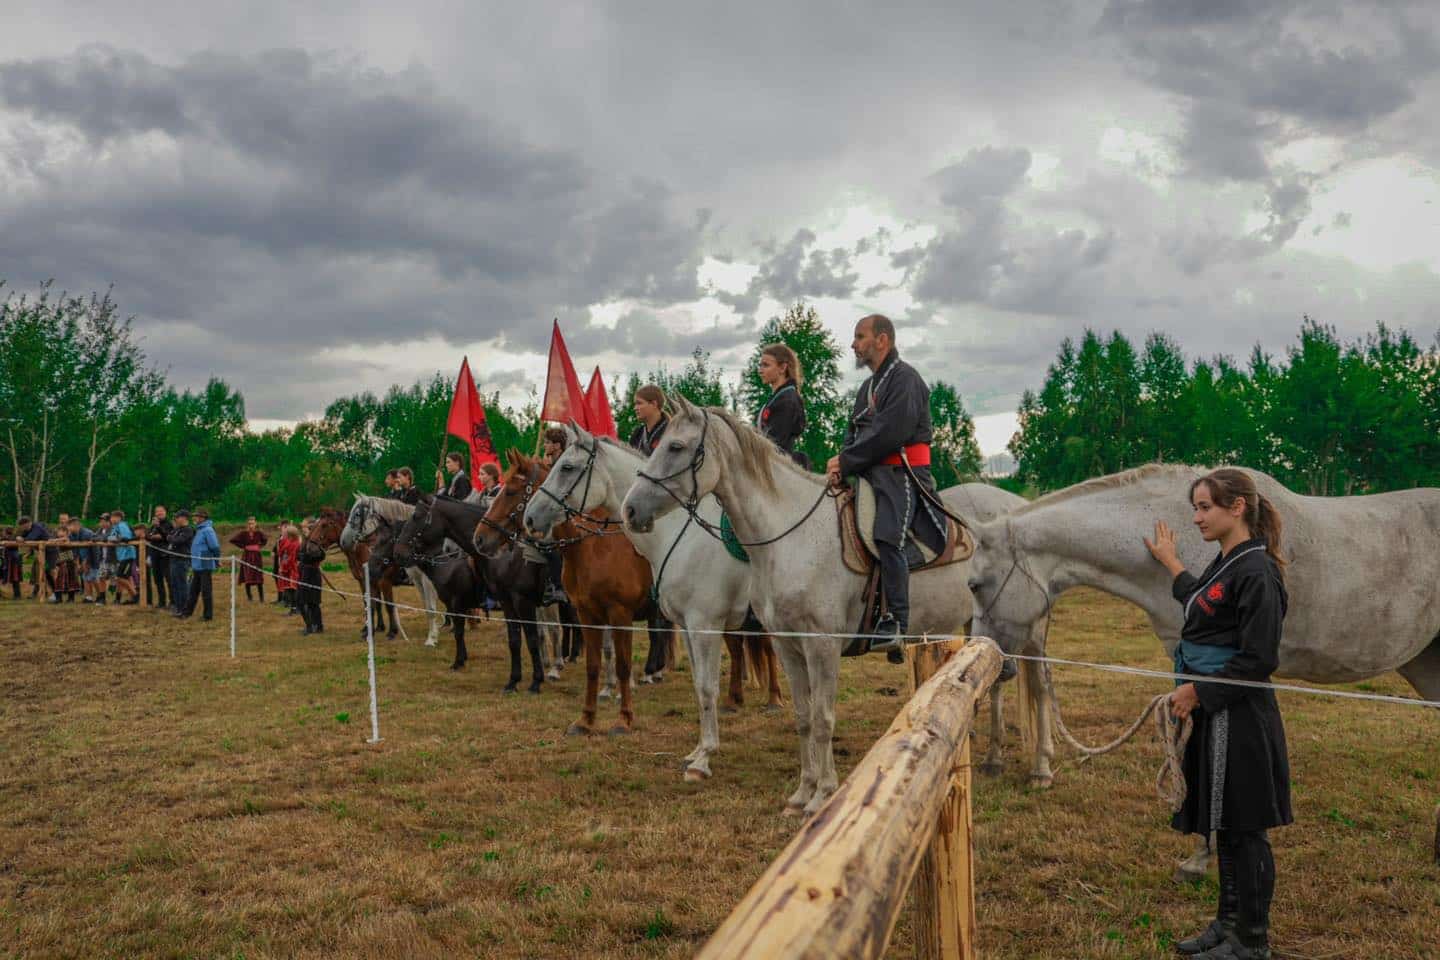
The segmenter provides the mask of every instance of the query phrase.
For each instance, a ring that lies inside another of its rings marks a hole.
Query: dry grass
[[[137,608],[48,607],[0,600],[0,955],[20,957],[544,957],[684,957],[705,939],[791,835],[795,824],[777,815],[798,768],[789,720],[756,709],[724,719],[715,779],[701,787],[682,783],[678,763],[697,738],[688,672],[638,692],[638,732],[628,739],[567,739],[561,732],[577,714],[582,673],[573,668],[540,696],[501,696],[506,655],[496,627],[482,627],[466,673],[448,672],[449,649],[385,643],[379,671],[383,744],[369,746],[364,646],[356,640],[357,605],[327,600],[327,635],[302,639],[298,619],[241,602],[240,658],[228,658],[225,589],[219,583],[215,624],[185,623]],[[1275,835],[1280,882],[1275,914],[1276,942],[1288,956],[1440,958],[1440,873],[1428,857],[1440,768],[1440,717],[1413,710],[1285,696],[1299,824]],[[976,802],[982,955],[993,958],[1165,956],[1170,938],[1197,926],[1213,907],[1214,885],[1175,886],[1168,877],[1189,843],[1170,832],[1150,786],[1159,753],[1149,742],[1081,768],[1066,761],[1050,793],[1029,790],[1016,746],[1002,779],[978,781]],[[1073,593],[1058,608],[1052,643],[1056,654],[1161,666],[1158,647],[1137,610],[1091,592]],[[843,776],[898,710],[902,673],[877,657],[844,665],[837,746]],[[1073,730],[1087,740],[1111,734],[1158,689],[1154,682],[1069,670],[1055,676]],[[909,955],[908,921],[902,921],[891,954]],[[1399,680],[1385,677],[1373,688],[1403,693]]]

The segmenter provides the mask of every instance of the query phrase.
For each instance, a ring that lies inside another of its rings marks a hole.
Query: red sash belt
[[[929,467],[931,463],[931,449],[929,443],[914,443],[903,448],[903,452],[911,467]],[[881,461],[882,465],[899,466],[903,463],[900,453],[894,453]]]

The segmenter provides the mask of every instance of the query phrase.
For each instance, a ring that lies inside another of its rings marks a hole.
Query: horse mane
[[[703,409],[724,422],[735,436],[741,455],[741,467],[758,481],[763,489],[772,492],[775,488],[774,470],[779,467],[818,485],[824,484],[824,479],[803,468],[769,439],[760,433],[750,424],[722,407],[707,407]]]
[[[1149,463],[1138,467],[1086,480],[1041,497],[1016,509],[1011,516],[1020,516],[1047,507],[1155,479],[1171,479],[1178,480],[1206,472],[1208,468],[1184,464]]]
[[[414,507],[399,500],[375,496],[360,495],[367,501],[370,508],[387,522],[393,523],[402,522],[410,518],[413,513]]]

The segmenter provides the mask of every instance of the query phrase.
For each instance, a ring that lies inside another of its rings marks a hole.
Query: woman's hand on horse
[[[840,487],[842,482],[840,467],[840,457],[837,455],[831,457],[827,463],[826,472],[827,480],[832,487]]]
[[[1173,691],[1169,698],[1172,715],[1178,720],[1183,722],[1200,703],[1195,684],[1192,682],[1184,684]]]
[[[1144,538],[1143,541],[1154,559],[1163,565],[1174,575],[1184,570],[1184,565],[1179,561],[1176,543],[1176,536],[1173,530],[1163,521],[1157,521],[1155,526],[1154,539]]]

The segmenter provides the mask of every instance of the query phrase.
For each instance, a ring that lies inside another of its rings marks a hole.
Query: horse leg
[[[1031,684],[1038,688],[1033,695],[1034,705],[1035,764],[1030,775],[1031,785],[1039,789],[1048,789],[1052,786],[1054,777],[1052,765],[1055,753],[1053,721],[1054,694],[1049,681],[1049,664],[1035,663]]]
[[[633,633],[627,629],[615,630],[615,663],[617,674],[617,684],[620,696],[620,721],[608,731],[611,736],[630,734],[634,723],[632,687],[631,681]]]
[[[686,758],[685,780],[695,782],[711,777],[709,758],[719,747],[718,717],[716,708],[720,670],[720,644],[713,633],[692,634],[689,629],[682,628],[687,652],[691,665],[692,678],[700,711],[700,725],[701,739],[695,750]]]
[[[810,680],[803,651],[800,646],[800,641],[794,638],[784,638],[776,641],[778,653],[785,666],[785,672],[789,680],[797,733],[800,740],[801,773],[799,786],[786,801],[785,815],[799,815],[813,796],[816,782],[809,746],[811,723],[810,703],[811,695]]]
[[[745,657],[744,638],[726,633],[723,638],[730,657],[730,677],[727,697],[725,703],[720,709],[724,714],[735,714],[743,705],[744,700],[743,687],[743,680]],[[694,661],[693,644],[687,637],[687,651]],[[698,689],[699,680],[696,676],[695,681]]]
[[[839,786],[833,758],[833,736],[839,665],[839,650],[832,640],[824,639],[806,639],[805,644],[805,660],[810,677],[811,689],[810,711],[811,715],[810,748],[812,756],[812,768],[816,773],[815,791],[803,810],[807,817],[820,809]]]
[[[510,657],[510,673],[509,680],[504,689],[504,693],[515,693],[522,678],[521,660],[520,656],[521,632],[521,625],[507,618],[506,624],[508,645]]]
[[[544,666],[541,654],[541,643],[538,629],[535,623],[531,622],[524,625],[525,639],[530,654],[532,666],[532,682],[528,688],[529,693],[536,694],[540,692],[544,677]]]
[[[566,732],[569,735],[588,734],[592,733],[596,722],[597,698],[601,666],[604,628],[587,626],[582,628],[585,647],[586,687],[581,719],[570,725]]]
[[[602,647],[604,679],[604,685],[600,690],[598,695],[600,699],[611,699],[617,683],[615,667],[614,632],[607,628],[603,628],[604,636]]]
[[[457,616],[454,620],[454,632],[456,644],[456,650],[455,659],[451,666],[452,671],[463,669],[468,658],[464,632],[464,619]]]
[[[1412,660],[1396,669],[1426,701],[1440,701],[1440,635],[1434,641]]]
[[[389,619],[389,625],[386,633],[387,639],[395,639],[399,632],[397,616],[397,609],[394,598],[394,588],[388,581],[382,582],[382,594],[384,598]]]
[[[768,690],[768,701],[766,707],[762,709],[767,713],[777,713],[783,710],[783,697],[779,676],[780,672],[778,659],[771,638],[767,636],[759,637],[759,645],[766,675]]]

